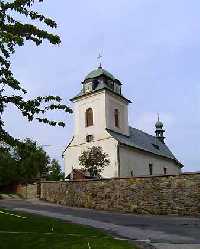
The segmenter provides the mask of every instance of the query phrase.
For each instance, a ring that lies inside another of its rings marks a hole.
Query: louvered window
[[[92,108],[90,108],[86,110],[86,115],[85,113],[86,117],[86,127],[92,126],[93,124],[93,112]]]

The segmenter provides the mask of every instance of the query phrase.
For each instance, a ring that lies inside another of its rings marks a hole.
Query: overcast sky
[[[134,102],[129,107],[129,124],[154,135],[154,127],[158,111],[166,129],[166,143],[179,160],[185,165],[184,171],[193,171],[200,170],[200,33],[200,0],[170,0],[166,1],[154,0],[103,0],[99,1],[93,0],[70,0],[48,1],[37,5],[37,9],[51,17],[55,18],[59,26],[57,33],[61,36],[62,44],[56,48],[46,43],[39,48],[35,47],[30,43],[23,47],[18,49],[13,58],[13,68],[16,76],[30,92],[30,97],[52,94],[61,95],[67,104],[71,106],[69,99],[78,93],[81,88],[81,83],[86,74],[97,67],[97,56],[103,49],[103,67],[123,82],[123,94]],[[30,137],[43,145],[50,145],[44,147],[52,157],[61,160],[61,153],[73,134],[73,115],[64,116],[56,113],[51,114],[52,119],[63,118],[67,124],[65,128],[53,128],[33,122],[29,123],[14,109],[8,108],[5,115],[7,128],[11,134],[20,138]]]

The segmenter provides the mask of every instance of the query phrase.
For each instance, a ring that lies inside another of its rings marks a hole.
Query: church
[[[79,94],[70,100],[74,103],[74,111],[75,127],[73,137],[63,153],[65,165],[65,176],[71,174],[74,169],[81,169],[79,162],[79,157],[83,151],[92,146],[101,146],[104,152],[109,155],[110,165],[103,170],[102,178],[141,176],[158,175],[169,175],[180,174],[183,166],[176,158],[167,146],[165,142],[163,123],[158,119],[155,125],[155,137],[128,125],[128,105],[132,102],[122,94],[122,83],[100,65],[96,70],[94,70],[87,75],[82,83],[82,88]]]

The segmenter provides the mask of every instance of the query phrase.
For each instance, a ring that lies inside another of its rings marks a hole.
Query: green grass
[[[73,224],[55,219],[39,216],[27,214],[5,210],[0,209],[0,248],[1,249],[69,249],[137,249],[132,245],[126,241],[115,240],[110,236],[99,230],[93,229],[85,226]],[[24,218],[14,216],[9,214],[13,214],[24,216]],[[7,214],[1,212],[6,212]]]
[[[2,198],[1,194],[2,195],[7,195],[11,197],[13,195],[18,196],[18,194],[11,192],[0,192],[0,198]]]

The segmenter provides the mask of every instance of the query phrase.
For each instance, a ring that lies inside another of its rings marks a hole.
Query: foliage
[[[35,119],[40,122],[54,126],[58,125],[63,127],[66,125],[62,122],[49,120],[45,115],[48,111],[55,110],[61,110],[65,112],[72,112],[71,109],[62,103],[62,99],[58,96],[48,96],[36,97],[36,98],[27,100],[26,94],[27,90],[22,87],[20,82],[15,78],[11,69],[11,63],[10,59],[12,54],[15,52],[16,46],[23,46],[26,41],[32,41],[37,46],[41,45],[44,41],[47,41],[54,45],[57,45],[61,43],[59,36],[48,32],[33,25],[33,22],[43,23],[49,28],[57,28],[57,25],[55,21],[39,13],[33,9],[34,2],[43,2],[43,0],[15,0],[11,1],[7,0],[0,0],[0,141],[4,141],[9,144],[16,144],[17,140],[11,137],[4,127],[3,114],[8,104],[12,104],[19,109],[23,116],[27,118],[29,122]],[[26,23],[18,20],[17,17],[25,19]]]
[[[60,166],[56,160],[52,160],[51,162],[50,158],[47,154],[42,147],[38,146],[36,142],[29,139],[26,140],[17,144],[14,148],[8,147],[1,147],[0,154],[0,186],[4,186],[13,183],[26,183],[31,181],[36,178],[51,176],[53,179],[53,176],[59,178],[58,181],[63,176],[60,170]],[[51,171],[53,174],[52,176]]]
[[[81,165],[89,172],[90,176],[95,177],[101,177],[101,173],[105,167],[109,166],[110,162],[110,161],[108,158],[108,154],[103,152],[103,149],[99,146],[94,146],[83,152],[79,158],[80,165]]]
[[[17,169],[17,163],[15,159],[11,156],[11,154],[8,149],[5,149],[1,148],[0,151],[0,186],[4,185],[8,185],[16,181]]]
[[[38,146],[36,142],[29,140],[31,139],[26,139],[23,143],[19,143],[15,148],[15,158],[17,162],[17,172],[18,178],[20,182],[27,182],[33,179],[34,178],[38,178],[46,175],[48,171],[48,166],[50,162],[50,159],[46,152],[44,151],[42,147]]]
[[[51,163],[48,168],[47,180],[52,181],[57,181],[64,180],[65,178],[64,174],[61,170],[61,166],[59,164],[57,160],[53,159],[51,162]]]

